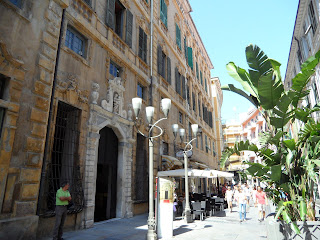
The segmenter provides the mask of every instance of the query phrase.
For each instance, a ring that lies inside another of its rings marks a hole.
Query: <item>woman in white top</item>
[[[246,207],[247,199],[246,195],[242,189],[241,188],[239,189],[238,200],[239,208],[240,222],[245,221],[246,221]]]
[[[233,191],[231,190],[231,186],[228,186],[227,190],[225,194],[225,198],[227,202],[229,211],[231,214],[232,210],[232,205]]]
[[[235,186],[234,187],[234,200],[235,200],[237,207],[239,205],[238,202],[238,197],[239,191],[237,190],[241,187]]]
[[[252,196],[255,208],[257,206],[256,201],[256,195],[257,191],[256,186],[254,186],[252,192]]]

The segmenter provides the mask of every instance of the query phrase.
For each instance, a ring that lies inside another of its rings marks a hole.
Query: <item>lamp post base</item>
[[[186,208],[185,213],[185,219],[186,223],[192,223],[193,221],[191,213],[191,210],[189,209],[187,210]]]
[[[157,238],[158,240],[157,235],[154,229],[148,229],[147,238],[145,239],[150,240],[157,240]]]

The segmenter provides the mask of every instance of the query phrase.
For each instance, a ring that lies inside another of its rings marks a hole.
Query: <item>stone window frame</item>
[[[69,54],[81,62],[85,65],[89,67],[91,67],[92,52],[92,40],[89,36],[89,35],[81,31],[76,27],[75,28],[76,25],[72,19],[71,21],[72,16],[67,13],[69,12],[66,12],[66,17],[63,26],[62,36],[61,41],[62,41],[61,48],[63,50],[68,54]],[[86,51],[85,57],[78,54],[71,49],[65,45],[66,35],[68,27],[70,27],[76,31],[86,39],[85,50],[86,48],[85,53]]]
[[[20,7],[19,7],[13,3],[9,0],[2,0],[1,2],[9,8],[10,8],[21,17],[26,20],[30,22],[32,18],[32,14],[33,2],[32,0],[20,0],[21,4]]]
[[[71,26],[69,25],[66,30],[66,37],[64,43],[66,47],[67,34],[68,32],[71,33],[76,37],[82,42],[82,48],[80,52],[75,52],[75,49],[68,46],[67,47],[72,50],[77,54],[84,58],[86,58],[87,50],[86,52],[87,46],[87,40],[84,36]],[[75,42],[75,40],[74,38],[72,42]]]

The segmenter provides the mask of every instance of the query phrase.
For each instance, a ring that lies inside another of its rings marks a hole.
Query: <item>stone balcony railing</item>
[[[138,57],[137,56],[138,59],[139,69],[143,71],[147,76],[148,74],[148,72],[149,68],[147,64],[142,60]]]
[[[71,6],[81,15],[90,22],[91,22],[92,16],[94,12],[92,8],[83,0],[72,0],[72,2]]]
[[[127,46],[123,41],[116,33],[112,32],[112,42],[115,47],[123,53],[125,53],[126,47]]]

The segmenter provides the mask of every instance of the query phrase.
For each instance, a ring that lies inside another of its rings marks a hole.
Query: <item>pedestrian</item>
[[[228,186],[227,190],[225,194],[225,198],[227,202],[228,206],[229,212],[232,213],[232,205],[233,191],[231,190],[231,186]]]
[[[65,181],[61,184],[61,188],[57,190],[56,197],[56,206],[55,211],[56,217],[55,226],[53,232],[53,240],[63,240],[62,236],[63,234],[63,227],[67,214],[67,206],[71,200],[71,196],[69,190],[68,192],[69,186],[69,182]]]
[[[241,188],[235,185],[234,188],[234,194],[233,194],[235,202],[236,202],[236,206],[239,206],[238,200],[239,188]]]
[[[240,218],[240,222],[245,221],[246,221],[246,207],[247,199],[245,194],[241,187],[240,186],[238,196],[239,212]]]
[[[258,186],[256,196],[256,202],[258,203],[259,219],[258,219],[260,222],[264,220],[265,216],[265,213],[267,201],[266,195],[265,193],[260,186]]]
[[[245,184],[244,192],[246,196],[247,200],[247,205],[249,206],[250,199],[251,195],[251,190],[248,184]]]
[[[227,184],[225,183],[222,187],[222,194],[225,198],[225,194],[227,190]]]
[[[254,186],[252,192],[252,197],[254,204],[255,207],[257,207],[256,201],[256,197],[257,189],[255,185]]]

